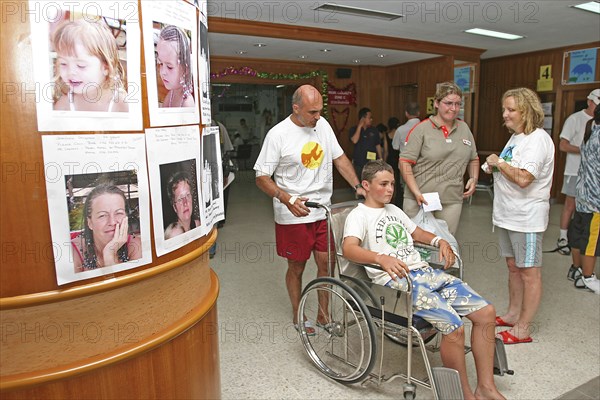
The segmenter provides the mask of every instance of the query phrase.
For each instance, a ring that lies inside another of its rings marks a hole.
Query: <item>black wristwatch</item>
[[[364,188],[363,187],[361,183],[358,183],[358,184],[354,186],[354,190],[356,191],[360,188]]]

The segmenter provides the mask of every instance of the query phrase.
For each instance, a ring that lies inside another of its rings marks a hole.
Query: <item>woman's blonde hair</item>
[[[544,114],[539,96],[532,90],[524,87],[507,90],[502,97],[502,105],[508,97],[512,97],[514,99],[516,110],[521,113],[522,119],[523,133],[528,134],[532,133],[535,129],[543,127],[544,118]],[[512,129],[508,128],[511,133],[515,133]]]
[[[75,56],[75,47],[76,43],[80,43],[86,50],[90,54],[98,58],[108,70],[107,79],[100,85],[104,89],[110,89],[114,91],[126,87],[125,76],[124,69],[120,61],[116,40],[108,26],[100,20],[90,21],[83,19],[79,19],[72,21],[65,21],[55,31],[52,39],[52,43],[57,55],[62,54],[70,56]],[[59,75],[58,56],[55,67],[55,100],[65,93],[65,91],[68,86]]]

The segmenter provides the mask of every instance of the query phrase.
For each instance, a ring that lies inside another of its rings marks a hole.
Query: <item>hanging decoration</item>
[[[332,117],[333,127],[336,133],[342,134],[345,132],[349,118],[350,113],[350,109],[351,108],[347,107],[340,111],[333,107],[331,115]],[[340,127],[337,123],[343,121],[343,125]]]
[[[248,66],[244,66],[237,68],[230,66],[217,73],[211,73],[211,80],[218,79],[233,75],[242,76],[249,76],[262,79],[277,80],[303,80],[317,77],[321,77],[321,93],[323,100],[323,108],[322,115],[328,116],[329,97],[328,94],[328,75],[326,71],[318,70],[305,73],[296,73],[286,74],[278,73],[260,72]]]
[[[331,83],[328,83],[328,94],[330,101],[330,105],[351,105],[356,106],[356,88],[355,83],[351,83],[346,86],[342,88],[338,88]]]

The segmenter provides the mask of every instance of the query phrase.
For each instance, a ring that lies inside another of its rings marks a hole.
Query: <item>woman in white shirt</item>
[[[498,334],[505,344],[527,343],[531,342],[532,323],[540,303],[542,290],[541,270],[542,260],[542,238],[548,224],[550,191],[554,166],[554,144],[549,134],[542,129],[544,116],[539,98],[535,92],[526,88],[518,88],[507,91],[502,98],[504,124],[512,135],[500,155],[490,154],[482,168],[486,172],[494,174],[494,187],[493,222],[498,228],[499,242],[501,255],[505,257],[509,271],[509,307],[505,314],[496,318],[496,325],[511,328]]]

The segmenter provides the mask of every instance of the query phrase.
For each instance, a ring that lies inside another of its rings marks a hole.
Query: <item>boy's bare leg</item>
[[[469,384],[466,370],[464,340],[464,327],[461,327],[447,335],[443,335],[440,347],[440,352],[443,365],[448,368],[454,369],[458,371],[465,400],[470,400],[475,399],[475,395],[473,393]]]
[[[477,385],[474,396],[478,399],[505,399],[495,386],[493,373],[495,345],[495,321],[496,309],[491,305],[489,305],[467,316],[473,323],[471,335],[471,344],[477,372]]]

